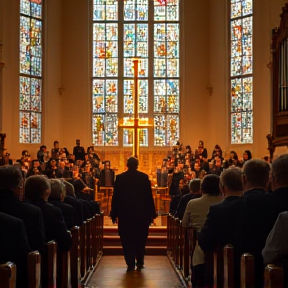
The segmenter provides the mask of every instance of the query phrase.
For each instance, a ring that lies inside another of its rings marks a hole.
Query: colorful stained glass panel
[[[93,20],[96,21],[113,21],[118,20],[118,0],[94,0],[93,5]]]
[[[93,77],[117,77],[118,73],[118,24],[112,24],[94,23],[93,28]]]
[[[248,18],[231,21],[231,76],[235,76],[244,74],[248,74],[252,73],[253,66],[252,49],[252,17],[246,17]]]
[[[124,80],[124,113],[127,114],[134,114],[134,100],[133,96],[134,92],[134,80]],[[148,113],[148,80],[139,80],[139,84],[138,91],[139,95],[138,112],[141,113]]]
[[[154,0],[154,20],[157,21],[179,21],[179,0]]]
[[[231,3],[231,19],[245,16],[250,15],[253,13],[253,0],[232,0]]]
[[[37,18],[42,18],[42,0],[21,0],[20,3],[20,14],[25,14],[25,15]]]
[[[126,147],[132,147],[133,145],[133,138],[134,130],[132,129],[123,129],[123,146]],[[147,147],[148,145],[148,129],[144,128],[146,129],[139,129],[139,139],[140,147]]]
[[[19,91],[20,92],[19,99],[20,135],[19,139],[20,143],[41,143],[41,129],[42,95],[42,19],[42,0],[20,0],[20,39],[19,56],[20,76],[19,80],[20,84]]]
[[[124,20],[127,21],[136,21],[134,20],[141,21],[147,21],[148,19],[148,0],[124,0]]]
[[[179,24],[172,24],[158,23],[154,25],[154,77],[179,77]]]
[[[231,117],[231,144],[252,143],[253,141],[253,79],[252,75],[253,71],[253,58],[252,52],[253,48],[252,44],[253,36],[253,19],[252,12],[253,0],[242,1],[236,0],[231,0],[231,70]]]

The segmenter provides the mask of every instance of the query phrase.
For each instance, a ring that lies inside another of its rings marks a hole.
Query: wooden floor
[[[167,256],[145,256],[145,267],[143,270],[139,271],[126,272],[126,265],[123,256],[103,256],[94,274],[90,280],[88,287],[95,288],[143,288],[180,288],[184,287],[173,269]]]

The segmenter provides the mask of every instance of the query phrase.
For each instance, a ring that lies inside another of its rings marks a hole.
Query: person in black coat
[[[175,218],[179,218],[181,221],[183,217],[186,209],[186,207],[187,205],[190,200],[201,197],[201,180],[197,178],[195,178],[189,182],[189,191],[191,192],[181,197],[178,205],[176,209],[176,211],[174,215]]]
[[[263,287],[264,277],[263,278],[264,268],[262,251],[266,244],[266,240],[276,221],[279,214],[280,213],[288,210],[288,154],[283,154],[273,161],[271,167],[270,178],[272,190],[272,193],[267,193],[260,195],[250,195],[245,198],[242,211],[235,245],[235,249],[239,254],[248,252],[254,255],[255,263],[255,276],[256,288]],[[244,168],[251,161],[256,159],[251,159],[244,164]],[[259,179],[260,181],[260,175],[258,175]]]
[[[34,205],[40,208],[42,212],[44,221],[45,232],[46,236],[46,242],[53,240],[55,240],[60,251],[69,251],[72,243],[71,233],[68,230],[62,214],[61,209],[58,208],[47,202],[51,189],[50,180],[40,175],[34,175],[26,179],[25,185],[25,195],[26,199],[30,201]]]
[[[7,262],[12,262],[16,264],[17,273],[16,276],[16,288],[28,288],[28,269],[27,265],[28,261],[28,253],[32,250],[29,246],[24,224],[22,220],[4,213],[0,212],[0,229],[1,233],[0,242],[0,264],[3,264]]]
[[[75,221],[75,225],[79,227],[83,224],[84,219],[83,212],[83,203],[77,199],[74,190],[74,186],[70,183],[66,181],[64,181],[65,188],[66,192],[66,196],[64,199],[64,203],[71,205],[74,208],[75,212],[74,217]]]
[[[82,179],[76,179],[73,183],[75,191],[75,196],[76,194],[77,199],[83,202],[84,215],[85,219],[91,218],[92,217],[96,214],[100,214],[100,208],[99,204],[95,201],[93,199],[92,193],[92,189],[90,188],[86,185],[85,184]]]
[[[127,265],[128,266],[127,271],[133,271],[135,268],[135,257],[137,262],[137,268],[141,270],[144,266],[144,255],[149,226],[153,221],[156,216],[155,208],[152,193],[151,184],[147,174],[137,171],[138,165],[138,159],[134,157],[130,157],[127,162],[128,171],[125,172],[117,176],[115,182],[110,215],[113,223],[118,222],[118,229],[124,253],[124,257]]]
[[[77,160],[81,160],[84,161],[85,159],[85,151],[84,147],[80,146],[80,141],[78,138],[76,141],[76,145],[73,149],[73,154],[75,157],[75,163]]]
[[[42,214],[40,209],[30,204],[20,201],[17,195],[23,189],[22,185],[23,181],[22,174],[19,168],[10,165],[6,166],[0,166],[0,212],[5,213],[23,220],[25,226],[25,230],[27,235],[29,244],[32,250],[38,250],[40,253],[44,251],[45,239],[45,235],[44,224]]]
[[[48,202],[57,207],[61,209],[63,216],[64,219],[68,229],[70,230],[75,224],[74,217],[75,212],[74,208],[70,205],[63,202],[66,195],[66,192],[64,184],[58,179],[50,179],[51,185],[51,192],[48,199]]]

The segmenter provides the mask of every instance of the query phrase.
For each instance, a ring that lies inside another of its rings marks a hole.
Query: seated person
[[[178,219],[182,220],[186,207],[189,201],[193,199],[201,197],[201,180],[197,178],[190,181],[188,186],[189,188],[190,193],[187,194],[181,197],[175,213],[174,216],[176,218],[180,218]]]
[[[61,209],[63,216],[64,219],[68,229],[71,230],[71,228],[75,225],[74,220],[74,209],[71,205],[64,203],[64,199],[66,196],[66,191],[65,186],[60,179],[50,179],[51,185],[51,192],[48,199],[48,202],[57,207]]]
[[[96,214],[100,214],[100,208],[98,203],[93,200],[93,195],[92,197],[91,189],[87,186],[85,184],[82,179],[76,179],[73,183],[74,188],[76,197],[83,202],[84,215],[85,219],[93,217]]]
[[[113,170],[110,167],[110,161],[106,160],[108,161],[104,161],[104,168],[100,173],[100,179],[99,181],[100,187],[113,187],[114,185],[115,178],[115,174]]]
[[[25,196],[28,201],[35,206],[40,208],[42,212],[44,221],[44,225],[46,238],[46,242],[53,240],[57,241],[57,246],[60,251],[69,251],[71,247],[72,243],[71,233],[68,230],[62,214],[61,209],[58,208],[47,202],[51,191],[51,185],[49,180],[44,177],[40,175],[34,175],[26,179],[25,185]]]
[[[78,199],[76,197],[73,184],[67,181],[64,181],[65,190],[66,192],[66,196],[64,199],[64,203],[71,205],[74,209],[75,210],[74,217],[75,221],[75,225],[80,227],[83,223],[84,219],[83,212],[83,203]]]
[[[46,160],[48,156],[49,152],[48,150],[47,152],[47,147],[45,145],[41,145],[40,148],[37,153],[37,158],[40,163],[44,162],[44,160]]]
[[[38,159],[36,160],[32,160],[31,169],[30,167],[27,173],[27,177],[31,176],[32,175],[42,175],[42,171],[39,160]]]
[[[219,249],[223,249],[224,245],[229,244],[234,245],[236,232],[237,230],[241,206],[239,201],[237,201],[243,192],[241,170],[236,167],[227,169],[222,172],[220,178],[220,187],[225,198],[222,202],[211,205],[205,222],[203,227],[198,235],[198,241],[201,248],[204,252],[215,252]],[[206,284],[210,285],[213,283],[213,279],[205,278]],[[219,177],[212,174],[206,176],[203,181],[208,177]],[[196,267],[201,261],[193,263]],[[239,279],[235,280],[235,285],[240,282]],[[199,253],[194,255],[200,256],[199,249],[197,250]],[[204,263],[204,258],[202,253],[202,260]],[[203,280],[203,273],[201,273],[202,277]]]
[[[180,187],[179,185],[180,181],[184,179],[183,164],[181,163],[179,163],[174,170],[173,175],[172,173],[172,178],[171,183],[169,189],[169,194],[172,196],[179,195],[180,193]]]
[[[183,182],[185,181],[181,180],[179,183],[180,194],[175,196],[171,199],[169,213],[173,215],[174,215],[177,209],[179,203],[182,196],[189,194],[190,191],[188,185],[184,185]]]
[[[52,158],[50,158],[46,165],[45,174],[46,174],[48,178],[62,178],[63,174],[61,170],[59,169],[58,164],[58,159]]]
[[[24,223],[29,245],[32,250],[38,250],[40,253],[44,251],[45,240],[45,236],[43,219],[41,211],[39,208],[25,202],[21,202],[18,197],[19,190],[22,190],[23,181],[22,174],[19,168],[10,165],[8,166],[0,166],[0,211],[9,215],[22,219]]]
[[[219,177],[215,175],[206,175],[203,180],[201,186],[202,196],[199,198],[190,200],[186,208],[182,221],[182,225],[187,227],[191,227],[199,232],[201,230],[205,222],[210,205],[218,203],[224,199],[220,195],[219,181]],[[192,277],[191,281],[193,285],[193,287],[199,285],[199,288],[203,286],[205,276],[204,257],[203,252],[198,244],[197,244],[193,253],[191,266],[192,272]]]
[[[285,282],[284,287],[287,287],[288,269],[288,211],[283,211],[285,212],[280,213],[272,229],[267,238],[265,247],[262,251],[263,260],[265,265],[270,264],[274,264],[283,266]]]
[[[28,269],[27,265],[28,261],[28,253],[31,252],[31,248],[29,246],[24,224],[22,220],[4,213],[0,212],[0,229],[1,233],[0,242],[0,264],[3,264],[7,262],[12,262],[16,264],[17,273],[16,274],[16,288],[28,288]]]
[[[288,153],[281,155],[272,162],[270,174],[272,193],[263,193],[254,195],[250,195],[245,198],[243,205],[235,247],[239,254],[248,252],[254,255],[255,265],[255,287],[263,287],[263,266],[264,268],[263,262],[262,251],[266,245],[266,240],[278,217],[279,213],[287,211],[288,195]],[[257,174],[257,179],[261,184],[266,178],[266,188],[268,185],[269,177],[263,177],[263,172],[262,175]],[[252,161],[255,161],[256,159],[251,159],[244,164],[243,168],[245,169],[246,165]],[[269,164],[257,158],[257,160],[264,162],[267,166],[268,173],[266,172],[269,176]],[[255,178],[255,171],[252,172],[254,173],[250,175],[251,179]],[[263,190],[263,184],[260,190]]]

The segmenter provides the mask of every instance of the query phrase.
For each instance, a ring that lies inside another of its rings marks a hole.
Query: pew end
[[[244,253],[241,257],[241,288],[254,288],[255,286],[255,265],[254,256],[248,253]]]
[[[280,288],[284,287],[284,275],[283,268],[280,266],[278,266],[273,264],[270,264],[266,265],[264,273],[264,280],[265,280],[264,284],[264,288]]]
[[[37,251],[33,251],[28,254],[28,274],[29,288],[40,288],[41,286],[41,256],[39,252]]]
[[[229,244],[224,246],[223,254],[224,260],[224,288],[234,288],[234,247],[231,245]]]
[[[3,288],[15,288],[16,286],[16,266],[15,264],[11,262],[6,262],[8,263],[2,264],[0,266],[0,287]]]

